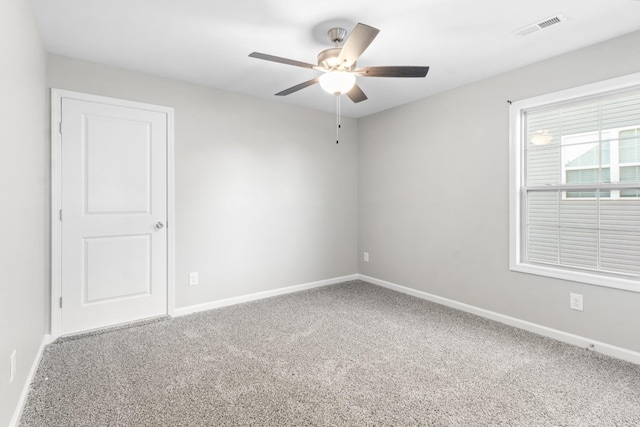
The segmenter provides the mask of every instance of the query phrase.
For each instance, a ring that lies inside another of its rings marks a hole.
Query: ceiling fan
[[[275,94],[277,96],[285,96],[318,83],[329,93],[337,95],[346,94],[355,104],[368,99],[363,91],[356,83],[356,77],[425,77],[430,67],[425,66],[380,66],[357,68],[356,63],[358,59],[376,37],[380,30],[362,23],[358,23],[346,39],[346,30],[340,27],[332,28],[328,31],[328,36],[335,47],[320,52],[317,56],[318,63],[317,65],[257,52],[253,52],[249,56],[254,58],[322,71],[322,75],[284,90]],[[338,46],[344,41],[342,48]]]

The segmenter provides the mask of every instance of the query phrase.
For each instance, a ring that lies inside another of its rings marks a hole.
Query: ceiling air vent
[[[524,27],[513,32],[515,35],[521,37],[526,36],[539,31],[561,23],[566,21],[566,17],[562,14],[558,14],[542,20],[536,23],[531,24]]]

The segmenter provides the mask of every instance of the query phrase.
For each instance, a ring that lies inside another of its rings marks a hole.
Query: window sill
[[[640,281],[636,279],[631,279],[621,278],[583,272],[569,270],[536,264],[517,262],[510,265],[510,270],[512,271],[525,273],[565,280],[623,290],[635,292],[640,292]]]

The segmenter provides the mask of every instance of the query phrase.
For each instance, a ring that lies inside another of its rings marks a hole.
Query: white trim
[[[552,263],[548,266],[522,262],[518,262],[509,269],[517,272],[533,274],[581,283],[589,284],[634,292],[640,292],[640,285],[636,275],[630,275],[635,279],[627,279],[620,277],[609,277],[605,276],[603,271],[598,271],[599,274],[565,269]],[[622,273],[616,273],[614,274],[622,275]]]
[[[167,314],[172,317],[175,307],[175,234],[176,223],[175,216],[175,187],[174,164],[175,160],[174,149],[175,144],[174,125],[174,108],[169,108],[167,112],[167,208]]]
[[[53,340],[60,336],[61,332],[61,313],[57,301],[60,297],[61,291],[61,260],[59,247],[61,247],[61,221],[59,221],[59,211],[61,208],[61,140],[60,128],[61,116],[61,100],[64,92],[55,89],[51,89],[51,122],[50,126],[51,132],[51,250],[51,279],[50,334]]]
[[[603,93],[626,89],[640,85],[640,72],[576,87],[521,100],[512,102],[511,107],[519,109],[530,109],[551,104],[558,103],[596,96]]]
[[[187,315],[195,313],[257,300],[268,298],[280,295],[288,294],[310,289],[336,284],[348,281],[356,280],[359,278],[358,274],[354,274],[345,276],[313,282],[285,287],[276,289],[219,300],[209,302],[180,308],[175,308],[174,313],[175,317]]]
[[[433,302],[476,315],[508,325],[560,341],[630,362],[640,364],[640,353],[630,350],[569,333],[505,315],[460,302],[382,280],[363,275],[358,275],[359,279],[376,285]]]
[[[51,307],[51,322],[50,333],[52,341],[61,336],[61,311],[59,307],[59,300],[61,293],[61,259],[60,255],[61,235],[61,223],[59,219],[59,211],[61,207],[61,139],[60,127],[61,117],[61,103],[63,98],[94,102],[102,102],[112,105],[142,109],[165,113],[167,117],[167,222],[167,314],[172,315],[175,305],[175,238],[174,157],[174,109],[170,107],[149,104],[71,91],[52,88],[51,93]]]
[[[521,197],[521,188],[520,184],[523,180],[522,160],[523,154],[523,148],[519,141],[523,138],[522,133],[522,114],[520,109],[512,103],[509,109],[510,132],[509,151],[509,216],[509,265],[511,270],[515,270],[519,264],[521,257]]]
[[[51,335],[44,335],[36,355],[32,363],[31,367],[24,384],[17,404],[15,408],[14,413],[9,423],[9,427],[17,427],[18,425],[27,400],[28,394],[30,390],[30,386],[34,379],[42,357],[44,350],[48,344],[52,342]]]

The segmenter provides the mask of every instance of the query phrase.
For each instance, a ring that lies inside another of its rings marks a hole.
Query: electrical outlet
[[[199,277],[197,272],[191,272],[189,276],[189,284],[192,285],[197,285],[199,282]]]
[[[583,311],[583,295],[580,294],[570,293],[570,308],[574,310],[581,311]]]
[[[13,382],[15,376],[16,368],[16,350],[14,350],[11,355],[10,360],[10,382]]]
[[[364,260],[365,262],[369,262],[369,254],[368,252],[364,252]]]

